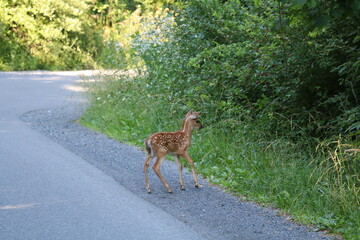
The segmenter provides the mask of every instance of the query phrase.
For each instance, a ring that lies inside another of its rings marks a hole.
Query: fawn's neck
[[[192,133],[193,129],[191,125],[188,123],[188,119],[185,119],[183,122],[182,126],[180,130],[180,131],[185,133],[187,136],[191,138]]]

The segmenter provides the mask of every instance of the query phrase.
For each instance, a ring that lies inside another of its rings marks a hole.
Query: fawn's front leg
[[[188,162],[191,167],[196,188],[198,188],[201,186],[198,184],[198,180],[194,165],[194,162],[188,154],[189,153],[185,152],[180,155]]]
[[[181,190],[185,190],[185,188],[183,180],[182,169],[183,171],[183,166],[179,158],[179,155],[175,154],[174,155],[174,159],[175,159],[179,169],[180,183],[180,188]]]

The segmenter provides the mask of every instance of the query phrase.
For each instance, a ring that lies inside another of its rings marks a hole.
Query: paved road
[[[30,72],[10,73],[0,72],[0,240],[17,239],[25,240],[30,239],[87,239],[204,239],[188,226],[160,208],[151,204],[127,190],[111,177],[72,152],[31,128],[18,118],[26,112],[38,109],[52,108],[81,101],[76,84],[79,72]],[[89,72],[83,72],[79,74],[89,74]]]

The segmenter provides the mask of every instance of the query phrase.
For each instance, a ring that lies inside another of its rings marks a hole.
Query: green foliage
[[[206,178],[231,190],[249,199],[272,204],[294,214],[297,219],[315,224],[321,229],[325,228],[351,239],[358,235],[359,223],[359,156],[360,110],[359,105],[360,87],[359,58],[360,48],[359,15],[356,1],[348,1],[256,0],[241,1],[237,0],[222,1],[216,0],[190,0],[174,4],[170,11],[148,10],[149,15],[140,17],[138,13],[129,13],[126,19],[134,23],[132,31],[126,28],[131,25],[125,20],[112,27],[131,34],[132,41],[116,34],[104,55],[115,61],[112,68],[120,65],[123,58],[126,66],[137,66],[138,76],[116,76],[100,84],[92,94],[92,105],[82,119],[85,124],[100,130],[121,141],[142,145],[144,140],[150,133],[177,129],[184,114],[190,109],[201,111],[206,128],[195,135],[191,153],[196,160],[197,167]],[[121,49],[116,49],[119,41],[125,43]]]
[[[323,151],[312,153],[317,144],[336,137],[340,134],[344,135],[345,143],[358,150],[359,126],[359,47],[358,15],[347,13],[346,6],[337,6],[334,1],[323,2],[305,1],[241,1],[193,0],[178,5],[174,13],[167,12],[156,18],[148,18],[134,37],[132,46],[136,54],[143,60],[146,72],[141,81],[145,91],[140,95],[152,98],[154,102],[143,104],[159,111],[163,115],[174,112],[176,116],[188,109],[197,109],[203,112],[208,130],[197,139],[199,147],[194,146],[192,151],[198,160],[197,164],[204,176],[214,182],[261,202],[271,202],[296,214],[298,218],[344,233],[349,238],[356,234],[359,203],[355,196],[360,192],[356,176],[360,170],[357,161],[358,152],[352,155],[341,155],[337,161],[330,160],[333,153],[322,146]],[[335,181],[334,163],[345,162],[351,166],[338,173],[344,181]],[[160,120],[147,122],[152,125],[153,132],[163,129]],[[135,119],[143,119],[144,115],[140,114]],[[340,14],[334,14],[342,9],[346,9]],[[151,113],[145,119],[151,119]]]
[[[95,64],[91,56],[97,53],[99,46],[101,50],[101,38],[89,19],[86,14],[89,10],[89,6],[83,2],[69,0],[65,1],[42,0],[32,1],[24,1],[20,0],[8,1],[1,0],[0,25],[0,30],[1,34],[0,41],[1,51],[0,60],[5,69],[21,70],[32,69],[65,69],[92,68]]]
[[[64,0],[66,1],[44,0],[34,1],[16,0],[10,1],[0,0],[0,70],[24,70],[41,69],[60,70],[97,68],[118,69],[129,68],[137,64],[130,56],[132,52],[129,45],[130,40],[128,36],[134,34],[138,29],[142,16],[157,14],[166,5],[171,4],[173,0],[140,0],[136,1],[132,0],[86,1]]]
[[[147,22],[141,35],[135,37],[134,46],[138,54],[145,62],[150,77],[149,84],[157,91],[166,93],[168,98],[181,96],[189,101],[189,108],[200,104],[208,112],[220,111],[232,116],[238,112],[251,112],[252,117],[265,123],[265,129],[272,129],[281,134],[291,132],[295,138],[302,136],[325,137],[340,134],[354,134],[349,132],[350,127],[358,124],[358,120],[352,116],[351,120],[343,121],[350,113],[354,114],[359,105],[357,97],[360,93],[358,60],[359,54],[357,16],[330,22],[324,29],[317,28],[303,20],[306,16],[295,13],[296,5],[273,1],[257,1],[255,6],[236,0],[222,2],[214,0],[193,0],[174,15]]]
[[[132,36],[138,32],[142,21],[148,16],[151,17],[160,13],[163,12],[163,7],[167,6],[173,2],[172,0],[148,0],[144,1],[140,0],[136,1],[130,0],[113,0],[111,1],[96,1],[92,8],[95,18],[96,24],[103,26],[103,35],[105,43],[104,49],[96,58],[96,60],[101,67],[107,69],[130,69],[136,67],[138,64],[139,59],[134,58],[130,43],[132,39],[130,36]]]
[[[291,214],[296,219],[302,222],[315,224],[319,229],[329,229],[335,232],[340,232],[348,239],[352,239],[357,236],[359,225],[359,193],[358,156],[359,150],[349,145],[344,145],[342,140],[335,142],[325,142],[318,147],[318,151],[313,153],[311,149],[306,149],[284,137],[275,139],[269,132],[265,132],[244,115],[242,121],[209,115],[202,115],[202,121],[206,127],[194,133],[191,147],[189,151],[195,162],[197,170],[207,179],[213,183],[220,185],[245,199],[273,205]],[[92,104],[82,117],[81,121],[84,125],[103,132],[119,141],[133,144],[142,148],[144,144],[144,140],[152,133],[160,131],[173,131],[180,128],[181,120],[188,109],[186,99],[167,99],[159,93],[154,93],[152,87],[147,85],[147,76],[140,72],[136,74],[130,72],[101,77],[100,81],[90,84],[90,97]],[[213,117],[218,119],[217,124],[212,121]]]

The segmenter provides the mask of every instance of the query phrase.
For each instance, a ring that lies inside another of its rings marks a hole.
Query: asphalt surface
[[[153,193],[147,195],[142,170],[146,153],[136,148],[120,143],[80,125],[76,122],[86,106],[81,97],[76,91],[80,90],[75,83],[78,78],[71,74],[70,78],[60,74],[60,80],[50,88],[44,83],[55,73],[45,72],[28,73],[0,73],[0,154],[1,160],[0,173],[0,235],[8,239],[200,239],[312,239],[334,239],[321,232],[315,232],[313,228],[299,225],[290,221],[273,209],[265,208],[253,203],[244,202],[200,178],[200,183],[203,187],[198,189],[194,187],[191,173],[185,170],[184,179],[186,190],[182,191],[178,186],[178,172],[175,162],[164,161],[162,172],[175,193],[169,194],[153,171],[149,171],[149,178]],[[45,86],[37,81],[34,89],[30,79],[35,76],[41,79]],[[55,97],[48,96],[52,91],[59,92]],[[8,78],[17,78],[14,85]],[[14,97],[11,91],[21,90]],[[34,91],[30,97],[24,97],[30,91]],[[33,100],[38,104],[29,104]],[[17,103],[17,99],[23,99]]]

